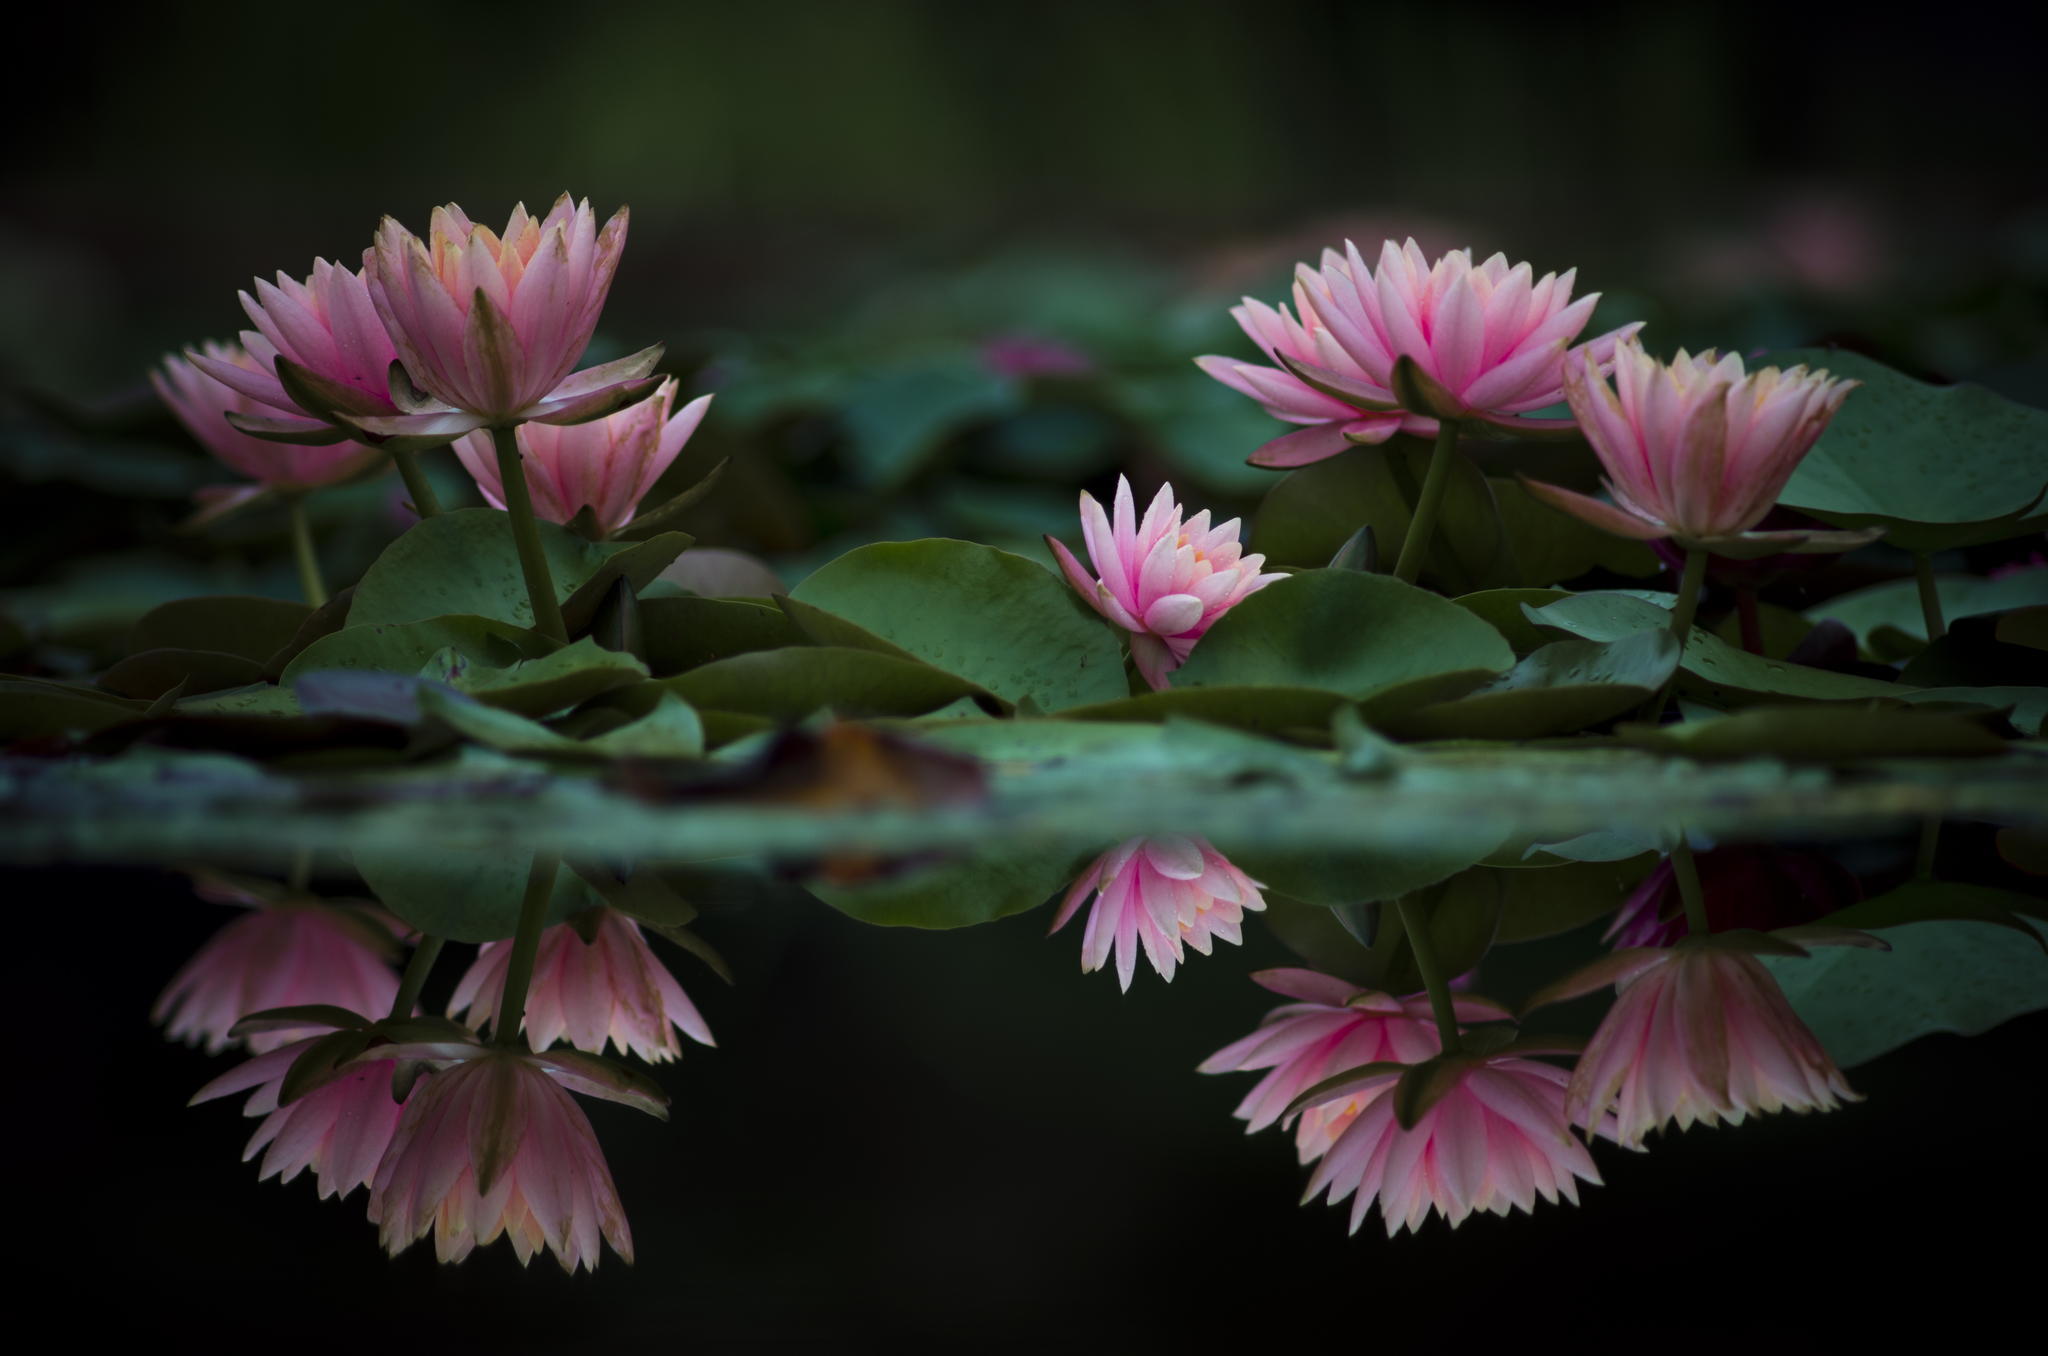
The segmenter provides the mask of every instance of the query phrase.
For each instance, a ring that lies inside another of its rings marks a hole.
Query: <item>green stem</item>
[[[443,947],[445,938],[428,934],[423,934],[402,976],[400,985],[391,1008],[390,1019],[399,1020],[410,1017],[431,970]]]
[[[1451,420],[1439,420],[1439,429],[1422,489],[1405,534],[1394,572],[1395,577],[1405,583],[1416,583],[1435,532],[1436,524],[1448,486],[1458,435],[1458,424]]]
[[[293,550],[304,600],[315,609],[324,606],[328,599],[314,547],[310,523],[306,514],[303,495],[293,494],[287,500]]]
[[[1945,636],[1945,621],[1930,556],[1923,552],[1914,552],[1913,556],[1920,604],[1929,643]]]
[[[566,644],[568,639],[535,517],[514,430],[504,426],[492,430],[504,499],[535,620],[535,630],[559,644]]]
[[[1939,816],[1931,816],[1923,821],[1916,853],[1915,880],[1930,881],[1934,879],[1942,821]]]
[[[1445,1054],[1455,1053],[1461,1046],[1457,1019],[1447,977],[1442,974],[1425,918],[1411,896],[1403,896],[1397,902],[1400,919],[1428,995]]]
[[[1671,614],[1670,632],[1677,644],[1681,662],[1690,636],[1707,567],[1708,553],[1702,548],[1688,547],[1677,597]],[[1654,724],[1661,720],[1677,678],[1676,671],[1645,710],[1648,721]]]
[[[407,490],[416,513],[422,520],[437,516],[441,511],[437,496],[415,453],[408,451],[393,451],[392,457]]]
[[[1670,855],[1690,935],[1704,938],[1711,932],[1697,866],[1689,845],[1682,836]]]
[[[524,1048],[522,1029],[526,995],[530,984],[559,861],[559,853],[536,853],[532,861],[494,1030],[494,1039],[502,1045]]]

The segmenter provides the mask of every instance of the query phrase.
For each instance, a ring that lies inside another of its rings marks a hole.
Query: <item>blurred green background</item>
[[[1598,326],[1647,318],[1652,348],[1845,343],[1924,376],[1977,381],[2048,404],[2048,200],[2039,173],[2038,47],[1967,4],[1911,24],[1841,7],[1386,6],[1281,0],[988,6],[800,1],[778,5],[260,4],[55,8],[0,95],[15,133],[0,194],[0,603],[83,672],[144,607],[187,592],[292,592],[279,519],[255,515],[197,539],[172,532],[194,486],[225,479],[151,402],[142,376],[158,353],[243,327],[233,293],[256,274],[356,256],[385,212],[418,229],[443,200],[489,222],[567,189],[635,215],[598,356],[667,340],[672,371],[720,397],[675,478],[733,455],[727,482],[683,524],[703,541],[767,555],[786,579],[859,540],[943,532],[1011,544],[1070,527],[1075,488],[1172,477],[1191,501],[1249,513],[1270,479],[1241,460],[1278,427],[1191,367],[1198,352],[1250,353],[1225,312],[1242,292],[1278,300],[1293,264],[1346,237],[1499,250],[1608,294]],[[159,1051],[142,1022],[149,997],[217,919],[159,874],[15,876],[19,899],[97,912],[117,941],[33,976],[30,1012],[93,1009],[80,1046],[35,1068],[46,1086],[78,1090],[56,1166],[67,1289],[135,1295],[134,1321],[327,1347],[601,1350],[614,1338],[1145,1350],[1168,1334],[1260,1323],[1268,1341],[1370,1342],[1442,1323],[1475,1338],[1755,1295],[1781,1331],[1910,1266],[1934,1236],[1994,1299],[2021,1263],[1991,1245],[2035,1130],[1999,1080],[2037,1061],[2038,1016],[1974,1046],[1935,1037],[1853,1076],[1874,1100],[1835,1117],[1689,1136],[1643,1160],[1607,1154],[1614,1182],[1588,1205],[1389,1246],[1289,1202],[1300,1181],[1276,1135],[1245,1143],[1226,1114],[1243,1089],[1187,1072],[1268,1006],[1242,972],[1285,959],[1267,934],[1125,999],[1075,973],[1076,937],[1039,941],[1040,915],[950,937],[877,932],[832,915],[746,923],[724,938],[744,984],[707,1007],[722,1046],[669,1078],[679,1115],[668,1129],[600,1114],[643,1257],[577,1285],[497,1253],[445,1272],[417,1253],[388,1271],[349,1207],[254,1183],[232,1115],[176,1105],[212,1066]],[[316,498],[331,575],[347,577],[403,527],[388,479]],[[1902,1287],[1885,1305],[1934,1305],[1935,1293]]]

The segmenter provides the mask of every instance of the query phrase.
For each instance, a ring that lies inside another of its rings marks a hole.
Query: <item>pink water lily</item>
[[[1251,978],[1270,991],[1298,1000],[1270,1011],[1256,1031],[1216,1052],[1197,1067],[1204,1073],[1268,1070],[1233,1112],[1251,1134],[1279,1121],[1283,1128],[1298,1117],[1296,1141],[1299,1160],[1305,1164],[1323,1155],[1366,1106],[1393,1085],[1390,1080],[1287,1115],[1290,1102],[1328,1076],[1375,1062],[1414,1064],[1438,1055],[1443,1047],[1426,995],[1401,999],[1309,970],[1286,968],[1256,972]],[[1460,994],[1454,1001],[1458,1018],[1469,1023],[1503,1019],[1509,1014],[1489,1000]]]
[[[519,426],[516,435],[531,499],[537,517],[564,524],[586,506],[592,510],[599,528],[606,535],[627,525],[658,478],[675,460],[704,417],[713,398],[707,394],[673,410],[679,384],[672,378],[664,380],[652,396],[600,419],[565,427],[530,422]],[[455,454],[492,507],[504,508],[503,485],[490,433],[476,430],[455,442]]]
[[[309,1037],[258,1056],[206,1084],[191,1098],[193,1105],[253,1088],[242,1114],[265,1117],[242,1154],[245,1162],[263,1153],[258,1180],[274,1177],[286,1184],[310,1167],[321,1198],[346,1195],[358,1186],[369,1187],[401,1118],[402,1104],[394,1098],[393,1082],[396,1060],[373,1059],[344,1066],[329,1079],[288,1103],[280,1103],[283,1080],[293,1064],[322,1037]]]
[[[540,1056],[507,1048],[434,1042],[378,1048],[377,1055],[441,1060],[443,1066],[425,1076],[408,1101],[375,1176],[368,1210],[383,1245],[392,1256],[432,1232],[439,1261],[460,1263],[474,1248],[506,1236],[522,1266],[537,1252],[551,1251],[566,1272],[598,1265],[602,1241],[630,1263],[632,1238],[612,1177],[589,1121],[567,1089],[666,1115],[657,1091],[602,1062],[566,1052]]]
[[[588,202],[575,203],[564,193],[544,219],[536,220],[518,205],[502,236],[474,223],[454,203],[435,210],[425,243],[387,216],[365,261],[369,293],[411,382],[434,401],[393,416],[349,416],[352,423],[374,434],[446,441],[474,428],[510,426],[526,420],[570,424],[606,412],[645,389],[638,383],[661,357],[659,347],[572,375],[597,325],[625,240],[628,214],[623,206],[600,230]]]
[[[248,1014],[275,1008],[330,1004],[359,1013],[386,1012],[397,994],[398,978],[390,963],[395,940],[379,923],[358,912],[309,902],[261,904],[221,929],[175,975],[156,1002],[151,1019],[166,1025],[167,1036],[217,1053],[238,1041],[257,1053],[273,1050],[305,1033],[301,1028],[267,1030],[240,1037],[231,1034],[236,1023]]]
[[[1099,857],[1076,879],[1058,909],[1049,932],[1060,931],[1092,894],[1094,898],[1083,940],[1082,972],[1101,969],[1114,949],[1120,988],[1128,992],[1140,948],[1161,977],[1170,982],[1189,945],[1203,955],[1210,954],[1215,939],[1241,945],[1243,913],[1266,908],[1259,884],[1229,862],[1204,839],[1178,836],[1154,836],[1131,839]]]
[[[525,1003],[524,1032],[532,1046],[543,1050],[566,1037],[575,1049],[600,1054],[608,1041],[621,1051],[655,1063],[680,1058],[682,1051],[674,1033],[678,1030],[706,1047],[715,1043],[698,1010],[650,947],[637,921],[606,907],[593,922],[588,942],[573,923],[559,924],[542,932]],[[454,992],[449,1012],[478,1030],[495,1019],[514,945],[508,940],[486,943]]]
[[[1546,989],[1535,1002],[1558,1001],[1614,982],[1619,995],[1582,1055],[1571,1081],[1565,1109],[1576,1124],[1613,1114],[1618,1142],[1638,1148],[1650,1132],[1668,1126],[1739,1124],[1752,1113],[1827,1110],[1858,1097],[1752,950],[1799,956],[1815,944],[1883,946],[1870,935],[1834,928],[1795,928],[1769,934],[1739,932],[1689,940],[1674,947],[1623,949]]]
[[[203,350],[188,350],[186,357],[208,375],[266,408],[263,413],[237,412],[230,418],[241,429],[287,442],[341,441],[356,431],[338,420],[340,414],[393,415],[399,412],[389,396],[389,371],[396,352],[372,301],[363,273],[318,259],[303,282],[278,272],[275,286],[257,278],[254,293],[240,292],[240,302],[255,328],[240,335],[249,364],[225,361]]]
[[[1477,1210],[1504,1216],[1514,1209],[1533,1211],[1536,1199],[1577,1201],[1577,1181],[1600,1184],[1600,1176],[1585,1147],[1569,1132],[1564,1105],[1569,1074],[1561,1068],[1512,1054],[1460,1057],[1443,1070],[1447,1085],[1410,1128],[1403,1128],[1395,1113],[1397,1098],[1384,1093],[1400,1076],[1399,1069],[1382,1069],[1358,1080],[1356,1088],[1339,1084],[1334,1097],[1379,1090],[1338,1135],[1313,1174],[1303,1202],[1327,1191],[1330,1205],[1352,1198],[1349,1228],[1354,1234],[1376,1202],[1390,1238],[1402,1228],[1417,1230],[1434,1209],[1454,1228]]]
[[[373,465],[383,453],[354,440],[319,445],[293,445],[250,434],[243,427],[267,427],[278,421],[271,405],[248,391],[276,381],[275,375],[240,347],[209,342],[190,352],[192,360],[168,354],[150,377],[153,387],[185,428],[219,461],[270,489],[293,494],[351,479]],[[242,380],[231,386],[213,373],[240,372]]]
[[[1098,576],[1091,576],[1065,545],[1048,535],[1046,542],[1071,585],[1100,615],[1131,632],[1131,655],[1140,673],[1154,690],[1166,688],[1170,672],[1184,662],[1198,639],[1231,607],[1282,575],[1259,572],[1264,555],[1241,555],[1237,518],[1212,527],[1207,509],[1184,522],[1170,484],[1163,485],[1139,522],[1128,480],[1120,475],[1112,517],[1085,491],[1079,498],[1085,545]]]
[[[1739,558],[1776,554],[1844,551],[1874,540],[1883,529],[1845,531],[1814,529],[1754,530],[1857,382],[1800,366],[1746,372],[1740,356],[1680,352],[1671,363],[1659,363],[1632,340],[1616,349],[1612,384],[1580,356],[1565,364],[1565,396],[1605,470],[1611,504],[1569,489],[1524,479],[1530,491],[1553,506],[1608,532],[1641,540],[1672,539],[1681,546]]]
[[[1274,365],[1268,366],[1210,354],[1195,360],[1210,376],[1258,401],[1274,418],[1309,427],[1269,442],[1251,455],[1253,464],[1284,468],[1325,460],[1352,445],[1381,443],[1398,432],[1435,436],[1441,418],[1490,424],[1529,436],[1570,430],[1571,420],[1520,417],[1563,399],[1562,364],[1569,347],[1591,317],[1599,293],[1572,300],[1575,270],[1535,280],[1527,263],[1511,265],[1498,253],[1475,266],[1470,250],[1452,250],[1431,264],[1412,239],[1401,245],[1385,241],[1375,274],[1354,244],[1324,252],[1321,269],[1297,265],[1293,313],[1247,297],[1231,314]],[[1609,332],[1573,350],[1595,364],[1609,363],[1617,341],[1640,328],[1640,322]],[[1407,380],[1396,370],[1407,359]]]

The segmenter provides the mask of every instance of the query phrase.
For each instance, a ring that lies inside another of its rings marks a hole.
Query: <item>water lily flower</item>
[[[567,1089],[627,1104],[665,1118],[665,1099],[645,1081],[597,1060],[567,1052],[537,1055],[504,1047],[429,1042],[378,1048],[378,1055],[443,1061],[413,1091],[374,1178],[368,1217],[379,1226],[381,1244],[393,1256],[432,1231],[439,1261],[460,1262],[477,1246],[507,1236],[522,1266],[541,1250],[551,1251],[565,1271],[597,1266],[603,1241],[629,1263],[633,1256],[630,1230],[604,1156],[588,1120]]]
[[[698,1010],[651,948],[636,920],[605,907],[589,923],[588,941],[575,923],[556,924],[542,932],[525,1007],[524,1029],[529,1043],[543,1050],[565,1037],[574,1048],[596,1054],[610,1041],[620,1051],[654,1063],[678,1059],[682,1053],[675,1030],[708,1047],[715,1043]],[[514,946],[510,940],[485,943],[454,991],[449,1013],[477,1029],[494,1022]]]
[[[303,1034],[305,1029],[285,1028],[236,1037],[231,1030],[246,1015],[274,1008],[331,1005],[361,1013],[387,1011],[396,996],[399,980],[390,962],[395,945],[389,930],[358,912],[306,901],[266,903],[245,899],[256,907],[217,932],[172,979],[153,1007],[152,1020],[165,1024],[168,1037],[217,1053],[238,1041],[257,1053],[269,1052]]]
[[[606,412],[647,389],[640,381],[661,357],[659,347],[571,375],[592,337],[624,244],[629,213],[623,207],[599,230],[589,204],[563,195],[538,222],[517,206],[502,236],[471,222],[456,204],[435,209],[425,243],[391,218],[385,218],[364,261],[369,292],[411,383],[432,400],[399,399],[406,412],[395,416],[350,415],[350,423],[379,435],[444,442],[475,428],[511,426],[520,422],[574,423]]]
[[[1651,358],[1632,338],[1616,348],[1612,384],[1581,355],[1565,364],[1565,396],[1605,470],[1610,503],[1568,489],[1524,479],[1527,489],[1547,503],[1608,532],[1645,541],[1671,537],[1678,546],[1736,558],[1848,550],[1877,538],[1882,528],[1849,531],[1812,528],[1754,530],[1857,382],[1800,366],[1746,372],[1740,356],[1680,353],[1668,365]]]
[[[1207,509],[1184,522],[1170,484],[1163,485],[1139,522],[1129,482],[1120,475],[1112,519],[1086,491],[1079,498],[1085,545],[1099,578],[1088,573],[1065,545],[1048,535],[1047,544],[1072,587],[1102,616],[1132,633],[1131,653],[1138,670],[1154,690],[1167,687],[1169,673],[1184,662],[1197,640],[1231,607],[1282,575],[1259,572],[1264,555],[1241,556],[1238,519],[1211,527]]]
[[[680,385],[672,378],[663,381],[651,397],[599,419],[566,427],[537,423],[522,424],[515,431],[536,516],[564,524],[585,507],[591,508],[600,531],[609,534],[631,522],[640,503],[701,423],[712,398],[708,393],[671,412]],[[503,486],[490,433],[476,430],[455,442],[455,454],[492,507],[504,508]]]
[[[402,1104],[393,1095],[394,1060],[371,1059],[342,1066],[327,1080],[288,1103],[281,1103],[282,1082],[294,1063],[324,1037],[311,1036],[262,1054],[209,1082],[191,1099],[193,1105],[253,1088],[242,1114],[265,1117],[245,1149],[243,1162],[263,1153],[258,1180],[274,1177],[287,1184],[310,1166],[321,1198],[346,1195],[358,1186],[369,1187],[401,1118]]]
[[[1528,437],[1570,430],[1570,420],[1520,417],[1562,400],[1562,360],[1597,304],[1599,293],[1572,300],[1576,270],[1535,280],[1528,263],[1511,265],[1498,253],[1475,266],[1470,250],[1452,250],[1431,264],[1411,238],[1402,246],[1386,240],[1375,274],[1354,244],[1324,252],[1320,269],[1297,265],[1294,314],[1248,297],[1231,313],[1273,367],[1210,354],[1195,360],[1209,376],[1257,400],[1273,418],[1308,427],[1269,442],[1251,455],[1253,464],[1280,468],[1304,465],[1334,456],[1350,445],[1382,443],[1399,431],[1435,437],[1441,419],[1491,424]],[[1610,362],[1617,341],[1641,328],[1635,322],[1571,350],[1598,366]]]
[[[1298,1000],[1270,1011],[1256,1031],[1216,1052],[1197,1067],[1203,1073],[1268,1070],[1233,1113],[1252,1134],[1278,1121],[1283,1128],[1298,1117],[1296,1139],[1299,1161],[1305,1164],[1323,1155],[1366,1106],[1393,1084],[1387,1081],[1289,1114],[1289,1105],[1302,1093],[1330,1075],[1375,1062],[1414,1064],[1441,1054],[1442,1044],[1426,995],[1398,998],[1306,969],[1284,968],[1256,972],[1252,980],[1273,992]],[[1460,1021],[1481,1022],[1506,1018],[1508,1013],[1489,1000],[1460,994],[1453,1002]]]
[[[1695,854],[1707,920],[1714,930],[1751,929],[1762,931],[1812,922],[1862,898],[1861,884],[1837,860],[1825,853],[1761,845],[1731,845]],[[1602,939],[1617,948],[1671,946],[1689,932],[1671,858],[1661,861],[1622,904]]]
[[[1512,1209],[1533,1211],[1536,1198],[1577,1202],[1577,1182],[1601,1183],[1587,1149],[1568,1130],[1564,1104],[1569,1074],[1561,1068],[1511,1053],[1455,1057],[1439,1066],[1435,1100],[1405,1129],[1396,1114],[1397,1096],[1374,1095],[1339,1134],[1313,1174],[1303,1203],[1327,1190],[1330,1205],[1352,1198],[1349,1228],[1354,1234],[1376,1201],[1389,1238],[1404,1227],[1416,1231],[1434,1208],[1455,1228],[1476,1210],[1504,1216]],[[1339,1083],[1333,1097],[1391,1087],[1402,1075],[1402,1070],[1379,1065],[1358,1079],[1356,1088]]]
[[[1215,938],[1241,945],[1243,913],[1266,908],[1258,883],[1230,863],[1205,840],[1177,835],[1133,838],[1099,857],[1077,878],[1060,905],[1048,934],[1062,929],[1091,894],[1095,897],[1083,938],[1082,967],[1084,974],[1103,967],[1114,948],[1121,990],[1128,992],[1139,947],[1162,978],[1170,982],[1187,945],[1208,956]]]
[[[209,342],[190,352],[192,360],[168,354],[150,377],[152,385],[179,421],[215,458],[259,483],[240,492],[238,499],[252,496],[259,488],[295,493],[348,480],[374,464],[382,454],[378,449],[352,440],[316,445],[294,445],[252,435],[244,427],[267,427],[275,421],[271,405],[248,392],[276,376],[241,347]],[[225,371],[243,374],[234,386],[220,378]]]
[[[227,362],[204,350],[188,350],[186,357],[203,372],[266,408],[262,413],[236,411],[228,417],[240,429],[285,442],[336,442],[354,437],[355,429],[339,420],[340,413],[389,416],[400,413],[389,396],[389,371],[397,353],[373,304],[363,273],[318,259],[304,282],[278,272],[275,286],[257,278],[255,297],[245,291],[237,294],[254,327],[239,336],[250,363]]]

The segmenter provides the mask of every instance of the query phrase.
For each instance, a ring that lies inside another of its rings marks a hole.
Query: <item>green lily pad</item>
[[[659,682],[662,687],[685,698],[699,710],[749,715],[793,723],[827,708],[844,717],[910,716],[933,710],[978,691],[974,684],[930,665],[851,648],[808,646],[748,653],[712,662]]]
[[[452,615],[398,624],[351,625],[311,644],[286,666],[280,680],[286,687],[303,674],[330,668],[371,669],[413,675],[438,653],[451,649],[478,665],[490,668],[508,667],[543,650],[546,643],[512,623],[476,615]]]
[[[1976,385],[1935,386],[1922,383],[1860,355],[1836,350],[1804,349],[1771,353],[1752,366],[1805,364],[1860,381],[1780,495],[1780,502],[1842,527],[1884,524],[1889,543],[1919,552],[1931,552],[2024,535],[2048,524],[2038,507],[2048,483],[2048,412],[2017,404]]]
[[[420,931],[455,941],[479,943],[510,937],[516,932],[533,856],[510,839],[496,842],[438,844],[432,855],[361,846],[352,853],[354,867],[379,900],[400,918]],[[556,923],[601,902],[585,883],[568,869],[556,870],[547,921]]]
[[[2019,686],[2001,687],[1963,687],[1923,688],[1902,695],[1904,700],[1915,704],[1932,703],[1967,703],[1996,710],[2007,710],[2010,723],[2024,735],[2039,736],[2048,722],[2048,688]]]
[[[1727,644],[1711,633],[1693,629],[1681,661],[1680,690],[1729,706],[1787,697],[1812,701],[1847,701],[1875,697],[1897,698],[1904,695],[1900,685],[1753,656]],[[1670,627],[1671,614],[1665,607],[1620,591],[1577,594],[1539,608],[1524,609],[1530,622],[1591,640],[1612,641],[1642,631]]]
[[[1832,913],[1820,921],[1829,925],[1866,930],[1930,921],[1975,921],[2010,927],[2037,938],[2039,934],[2022,919],[2048,917],[2048,901],[1988,886],[1918,879]]]
[[[841,419],[847,434],[847,456],[858,482],[879,489],[908,479],[953,433],[1010,412],[1019,401],[1015,382],[967,356],[946,354],[873,372],[855,381],[844,393]]]
[[[1501,635],[1470,612],[1434,594],[1387,577],[1350,571],[1314,570],[1276,581],[1244,600],[1219,619],[1172,678],[1173,688],[1268,686],[1318,688],[1363,702],[1368,720],[1399,710],[1461,695],[1513,666],[1515,656]]]
[[[1839,705],[1754,706],[1729,716],[1668,726],[1629,725],[1617,732],[1632,743],[1698,758],[1774,757],[1794,761],[1829,761],[1879,757],[1962,757],[2004,754],[2008,746],[1979,713],[1913,710],[1899,703],[1877,701]]]
[[[7,675],[0,677],[0,738],[13,739],[67,735],[86,735],[142,715],[147,704],[77,685]]]
[[[1905,578],[1844,594],[1808,609],[1805,615],[1814,622],[1831,618],[1851,628],[1863,648],[1870,649],[1873,632],[1888,626],[1919,642],[1928,640],[1916,579]],[[1999,613],[2048,603],[2048,566],[2023,570],[1995,579],[1973,576],[1937,575],[1936,585],[1945,623],[1952,624],[1961,617]]]
[[[821,567],[792,591],[791,598],[842,618],[935,667],[1014,703],[1031,697],[1043,711],[1107,701],[1128,695],[1120,641],[1112,628],[1083,603],[1060,577],[1027,558],[968,542],[934,539],[873,545],[857,549]]]
[[[654,675],[666,676],[734,655],[804,643],[804,637],[776,607],[746,601],[699,597],[671,597],[639,600],[641,634],[647,662]]]
[[[126,697],[151,700],[182,686],[182,691],[197,694],[248,685],[260,681],[264,670],[261,660],[222,652],[161,648],[135,652],[108,668],[97,681],[102,688]]]
[[[252,596],[217,596],[181,599],[158,606],[139,619],[130,632],[127,649],[132,654],[150,650],[201,651],[234,655],[261,665],[291,641],[315,610],[302,603]]]
[[[1090,706],[1068,708],[1061,715],[1072,720],[1129,721],[1162,721],[1177,716],[1241,729],[1271,733],[1290,730],[1320,731],[1327,728],[1333,711],[1346,700],[1337,694],[1314,688],[1265,686],[1169,688]]]
[[[1642,631],[1613,642],[1557,641],[1535,650],[1506,674],[1456,700],[1411,711],[1382,723],[1385,732],[1407,739],[1520,739],[1575,732],[1636,709],[1664,685],[1677,665],[1678,647],[1667,631]]]
[[[1484,590],[1459,596],[1451,601],[1488,623],[1508,641],[1517,655],[1525,655],[1554,640],[1553,634],[1529,621],[1522,605],[1537,608],[1574,595],[1560,589],[1515,587]]]
[[[487,705],[536,717],[567,709],[605,692],[637,683],[650,675],[647,666],[633,656],[605,649],[586,637],[550,654],[501,667],[477,664],[454,648],[442,652],[422,670],[422,676],[449,684]]]
[[[1496,942],[1503,945],[1566,933],[1617,910],[1654,865],[1657,857],[1638,853],[1615,861],[1593,861],[1544,866],[1476,867],[1471,874],[1484,871],[1494,876],[1502,895],[1502,911]]]
[[[1495,583],[1546,584],[1572,579],[1598,568],[1629,576],[1646,577],[1659,572],[1663,563],[1647,543],[1613,535],[1536,500],[1518,480],[1504,477],[1488,478],[1512,555],[1515,577]]]
[[[1820,948],[1807,959],[1762,956],[1793,1005],[1841,1067],[1855,1066],[1932,1032],[1976,1035],[2022,1014],[2048,1007],[2048,958],[2036,940],[2010,928],[1965,921],[1930,921],[1885,928],[1879,933],[1893,948],[1888,952],[1849,947]]]
[[[907,870],[883,880],[853,886],[814,880],[807,888],[832,907],[863,922],[884,926],[946,929],[981,924],[1038,907],[1066,888],[1092,858],[1088,856],[996,847],[967,858]]]

